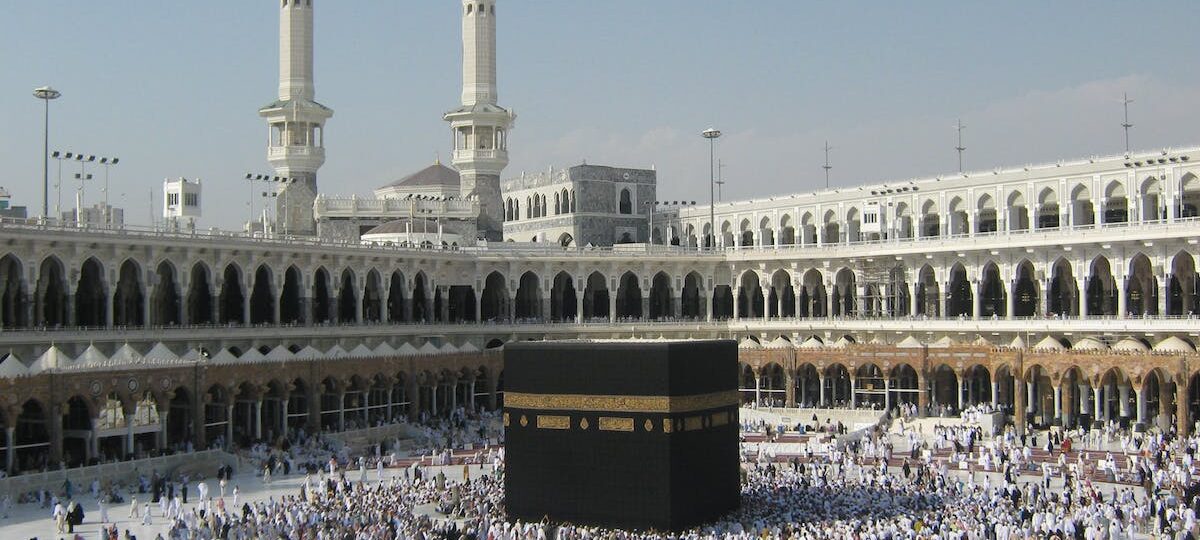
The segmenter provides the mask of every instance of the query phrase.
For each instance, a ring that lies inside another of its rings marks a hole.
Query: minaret
[[[313,205],[317,192],[316,173],[326,158],[323,144],[324,122],[334,114],[332,110],[314,101],[313,52],[313,0],[276,0],[280,5],[280,38],[279,91],[278,100],[259,110],[259,115],[268,122],[268,160],[280,177],[295,179],[282,189],[276,202],[277,230],[282,233],[308,235],[316,234],[313,212]]]
[[[489,240],[501,241],[503,222],[503,206],[500,187],[500,174],[508,163],[507,148],[507,135],[515,120],[515,114],[497,105],[496,60],[496,0],[462,0],[463,81],[461,106],[445,114],[444,119],[451,123],[455,144],[451,162],[460,173],[462,195],[477,197],[480,204],[479,232]]]

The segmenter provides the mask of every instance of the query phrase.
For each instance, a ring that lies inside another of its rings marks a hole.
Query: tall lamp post
[[[712,245],[708,247],[715,247],[716,243],[715,218],[715,166],[714,162],[715,152],[715,140],[721,136],[721,132],[713,128],[710,128],[702,132],[702,136],[710,141],[710,219],[709,223],[712,240]]]
[[[113,158],[101,157],[100,162],[105,168],[104,201],[104,217],[105,227],[111,227],[111,208],[109,204],[109,177],[110,167],[119,163],[119,158]]]
[[[43,172],[43,207],[42,216],[44,220],[48,217],[48,161],[49,157],[48,142],[48,113],[50,101],[61,97],[61,93],[48,86],[43,86],[34,90],[33,94],[36,98],[44,101],[44,138],[43,159],[44,163]]]

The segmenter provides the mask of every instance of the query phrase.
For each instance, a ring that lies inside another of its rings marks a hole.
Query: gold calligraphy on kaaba
[[[629,413],[684,413],[737,405],[739,398],[737,391],[726,391],[713,393],[685,396],[646,396],[612,395],[550,394],[539,394],[515,392],[504,392],[505,407],[519,409],[577,411],[607,411]]]
[[[632,432],[634,429],[634,418],[610,417],[599,417],[599,429],[603,431],[611,431]]]
[[[536,418],[536,427],[540,429],[554,429],[565,430],[570,428],[570,419],[568,416],[550,415],[538,415]]]

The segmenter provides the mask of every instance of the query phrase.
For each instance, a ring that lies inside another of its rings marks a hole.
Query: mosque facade
[[[1076,425],[1110,418],[1135,425],[1173,425],[1186,434],[1200,411],[1200,334],[1197,262],[1200,252],[1200,148],[1185,147],[913,179],[741,201],[655,212],[656,171],[585,165],[501,179],[514,115],[495,104],[495,1],[463,2],[464,84],[461,106],[446,114],[456,139],[453,157],[390,183],[362,199],[318,196],[315,174],[324,159],[322,130],[332,111],[313,101],[311,58],[312,0],[280,0],[283,57],[279,100],[262,110],[270,128],[269,158],[282,176],[303,178],[285,198],[288,234],[249,235],[212,230],[84,229],[35,221],[3,224],[0,234],[0,464],[15,474],[59,461],[78,465],[113,445],[129,454],[274,436],[299,428],[337,430],[422,414],[444,414],[455,406],[496,407],[503,403],[503,365],[497,349],[514,340],[731,338],[739,342],[739,389],[745,401],[788,406],[884,406],[911,402],[919,411],[989,402],[1012,411],[1015,425]]]

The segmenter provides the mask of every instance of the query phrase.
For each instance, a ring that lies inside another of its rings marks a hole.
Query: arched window
[[[630,189],[622,189],[620,194],[619,209],[619,214],[632,214],[632,203]]]
[[[526,218],[532,218],[536,217],[535,212],[535,206],[531,197],[527,197]]]
[[[556,192],[554,200],[554,215],[558,215],[562,213],[561,200],[559,193]]]

